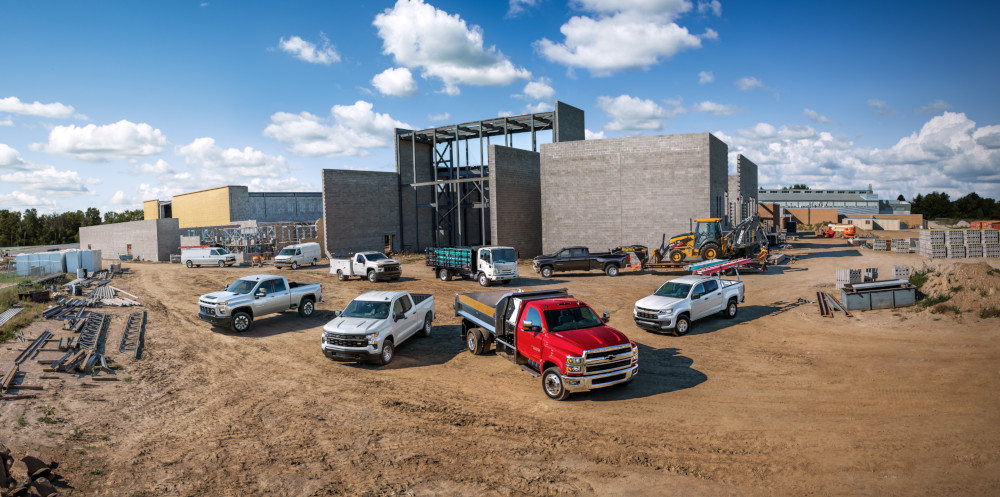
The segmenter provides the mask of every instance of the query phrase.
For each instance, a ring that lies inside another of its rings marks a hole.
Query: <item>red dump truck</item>
[[[455,313],[462,318],[462,337],[471,353],[481,355],[495,344],[497,354],[513,362],[534,376],[541,377],[543,390],[547,396],[555,400],[563,400],[571,393],[629,383],[638,372],[638,346],[619,331],[607,326],[608,312],[600,317],[586,304],[568,294],[565,289],[528,292],[500,290],[456,294]]]

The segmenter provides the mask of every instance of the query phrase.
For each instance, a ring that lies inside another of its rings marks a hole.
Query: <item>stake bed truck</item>
[[[316,302],[322,302],[322,284],[288,281],[285,277],[263,274],[246,276],[237,280],[222,291],[202,295],[199,299],[199,319],[217,326],[229,327],[238,332],[244,332],[250,328],[254,320],[262,316],[287,310],[297,310],[300,316],[308,317],[313,314]]]

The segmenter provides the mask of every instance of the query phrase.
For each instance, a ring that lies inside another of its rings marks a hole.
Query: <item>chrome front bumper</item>
[[[604,374],[585,376],[572,376],[560,374],[565,389],[570,392],[577,392],[597,389],[616,385],[625,382],[629,380],[638,373],[638,364],[634,364],[628,368]]]

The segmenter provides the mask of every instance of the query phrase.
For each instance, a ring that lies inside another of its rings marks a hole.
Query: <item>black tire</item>
[[[232,318],[231,327],[235,332],[240,333],[247,331],[251,327],[253,320],[252,316],[248,313],[244,311],[238,311],[233,314]]]
[[[311,317],[315,309],[315,305],[313,299],[309,298],[304,298],[301,302],[298,309],[298,314],[302,317]]]
[[[350,278],[348,276],[344,274],[342,270],[338,269],[337,272],[337,277],[339,281],[346,281]]]
[[[225,262],[220,260],[219,262],[218,260],[218,267],[221,268],[225,267]]]
[[[488,277],[487,277],[485,273],[480,272],[478,276],[478,280],[480,285],[484,287],[486,287],[490,286],[490,281]]]
[[[393,342],[391,338],[387,338],[384,342],[382,347],[382,351],[379,357],[379,364],[384,366],[389,364],[394,356],[394,346]]]
[[[310,264],[314,267],[318,264],[318,260],[314,258],[312,264]]]
[[[668,256],[669,260],[674,263],[678,263],[683,261],[686,255],[680,250],[674,249],[669,251]]]
[[[483,355],[485,348],[485,339],[479,328],[473,328],[468,330],[467,335],[467,347],[473,355]]]
[[[677,320],[673,329],[673,335],[678,337],[686,335],[690,331],[691,325],[690,318],[686,315],[682,315],[677,318]]]
[[[199,268],[202,266],[199,264],[194,265],[198,268]]]
[[[298,268],[298,265],[296,261],[292,261],[290,268],[294,270]]]
[[[419,332],[419,335],[423,337],[430,337],[433,325],[432,324],[432,318],[429,312],[425,317],[423,326]]]
[[[451,272],[448,269],[442,268],[438,270],[438,276],[441,281],[450,281],[452,278]]]
[[[609,264],[604,267],[605,272],[608,276],[613,277],[618,275],[619,269],[616,265],[613,264]]]
[[[378,279],[377,276],[376,272],[373,270],[369,270],[367,275],[367,279],[372,283],[376,283]]]
[[[737,299],[730,299],[727,304],[726,308],[722,311],[725,318],[729,319],[733,319],[737,316],[738,308]]]
[[[552,277],[553,273],[553,268],[550,266],[543,266],[540,271],[543,278],[548,278]]]
[[[702,248],[700,252],[702,260],[709,260],[714,259],[718,256],[719,252],[719,248],[717,244],[713,243],[706,243]]]
[[[548,397],[554,400],[559,401],[564,400],[569,394],[564,385],[558,367],[553,366],[544,370],[542,374],[542,384],[543,390]]]
[[[186,263],[187,268],[192,268],[193,266],[193,265],[192,261],[188,260]]]

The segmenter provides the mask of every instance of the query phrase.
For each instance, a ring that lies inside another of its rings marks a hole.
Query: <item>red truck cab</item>
[[[551,399],[562,400],[572,393],[630,382],[638,370],[638,347],[622,333],[607,325],[608,316],[601,317],[583,302],[570,296],[563,289],[535,292],[477,292],[456,295],[456,314],[463,317],[463,336],[472,354],[480,355],[495,343],[497,353],[542,379],[543,390]]]

